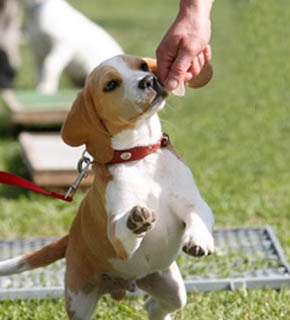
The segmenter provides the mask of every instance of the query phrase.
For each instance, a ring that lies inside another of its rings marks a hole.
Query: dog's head
[[[77,146],[85,144],[88,152],[92,155],[97,162],[102,163],[110,162],[113,157],[114,152],[111,146],[111,138],[122,131],[128,129],[133,129],[139,120],[146,119],[150,117],[164,106],[168,92],[158,81],[155,73],[157,68],[156,59],[141,58],[125,55],[119,55],[105,61],[95,68],[88,77],[84,88],[78,95],[73,105],[64,122],[62,129],[62,137],[65,142],[72,146]]]
[[[94,158],[97,162],[104,163],[109,162],[113,156],[113,150],[111,147],[111,137],[125,129],[134,128],[137,121],[152,115],[164,106],[164,101],[167,96],[167,90],[161,86],[154,74],[156,67],[156,62],[152,59],[143,59],[131,56],[123,55],[119,55],[107,60],[94,69],[88,77],[84,88],[78,95],[62,127],[62,137],[65,142],[72,146],[77,146],[85,144],[88,151]]]

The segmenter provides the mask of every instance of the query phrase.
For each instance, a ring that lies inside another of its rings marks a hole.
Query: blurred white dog
[[[91,71],[102,61],[118,54],[124,53],[122,49],[116,41],[102,28],[91,21],[64,0],[22,0],[27,18],[27,28],[33,51],[35,55],[38,71],[38,79],[37,88],[40,92],[48,94],[54,93],[58,90],[60,74],[65,70],[74,83],[78,85],[83,85],[86,76]]]

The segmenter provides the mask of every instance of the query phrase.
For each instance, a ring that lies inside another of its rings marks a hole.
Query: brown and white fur
[[[175,152],[171,145],[160,149],[142,159],[126,163],[108,164],[112,159],[114,151],[153,144],[161,138],[162,131],[157,112],[163,108],[167,92],[159,83],[153,72],[157,69],[155,60],[122,55],[114,57],[102,63],[89,76],[85,86],[76,99],[64,123],[62,130],[62,139],[71,146],[86,145],[87,150],[95,159],[93,167],[95,178],[91,188],[81,204],[68,235],[45,247],[30,254],[0,263],[0,274],[5,275],[46,265],[58,259],[66,257],[65,291],[67,312],[70,319],[86,320],[91,318],[98,300],[103,295],[108,293],[117,300],[124,298],[126,290],[133,291],[136,285],[150,295],[145,304],[150,320],[171,320],[171,314],[182,308],[186,302],[186,292],[183,280],[175,260],[181,248],[188,255],[201,257],[211,254],[214,249],[212,233],[214,221],[212,212],[199,193],[190,170]]]

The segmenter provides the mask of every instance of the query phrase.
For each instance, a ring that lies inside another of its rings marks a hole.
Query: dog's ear
[[[61,134],[63,141],[67,144],[71,146],[79,146],[86,143],[87,137],[87,129],[84,123],[83,115],[85,107],[84,96],[82,90],[78,95],[74,102],[63,123],[61,130]]]
[[[61,135],[64,142],[71,146],[79,146],[85,143],[86,147],[86,150],[93,156],[94,160],[100,163],[108,163],[113,157],[113,151],[109,134],[103,125],[98,115],[92,99],[87,89],[83,89],[78,95],[64,121],[61,131]]]
[[[152,58],[150,58],[144,57],[146,58],[142,58],[147,64],[150,72],[151,72],[157,76],[157,60]]]
[[[213,68],[211,64],[210,63],[206,63],[203,67],[198,75],[190,80],[188,84],[189,87],[194,88],[200,88],[206,85],[211,79],[213,75]]]

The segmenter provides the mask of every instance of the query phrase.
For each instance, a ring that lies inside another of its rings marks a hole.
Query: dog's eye
[[[105,93],[106,92],[109,92],[115,90],[120,84],[121,83],[117,80],[112,80],[108,82],[104,88]]]
[[[149,67],[147,63],[146,62],[142,62],[140,66],[140,69],[143,71],[148,72],[149,71]]]

